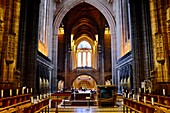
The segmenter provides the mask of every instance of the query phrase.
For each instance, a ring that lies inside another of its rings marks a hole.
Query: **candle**
[[[124,98],[126,98],[126,93],[124,93]]]
[[[46,94],[44,94],[44,98],[46,98]]]
[[[1,98],[3,98],[3,90],[1,90]]]
[[[29,89],[27,87],[27,93],[29,93]]]
[[[152,96],[151,101],[152,105],[154,105],[154,98]]]
[[[32,87],[31,89],[31,94],[32,92]]]
[[[133,101],[135,99],[135,95],[133,93]]]
[[[163,89],[163,94],[165,97],[165,89]]]
[[[145,92],[145,86],[144,88],[144,94]]]
[[[17,88],[16,90],[16,95],[18,95],[18,91],[19,92]]]
[[[39,100],[39,96],[37,94],[37,103]]]
[[[33,101],[33,97],[31,97],[31,103],[35,103]]]
[[[139,88],[139,93],[141,93],[141,88]]]
[[[12,96],[12,89],[10,89],[10,96]]]
[[[130,94],[128,94],[128,98],[130,98]]]
[[[137,98],[138,102],[139,100],[140,95],[138,93]]]
[[[144,96],[144,103],[146,103],[146,96]]]
[[[22,94],[24,94],[24,88],[22,88]]]
[[[149,87],[149,92],[151,95],[151,89]]]
[[[42,94],[40,94],[40,101],[42,98]]]

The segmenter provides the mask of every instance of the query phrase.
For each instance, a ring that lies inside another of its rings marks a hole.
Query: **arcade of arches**
[[[24,86],[33,88],[34,95],[58,91],[58,84],[61,79],[65,89],[69,90],[73,87],[77,88],[82,87],[92,89],[96,87],[96,85],[102,85],[109,81],[117,86],[117,90],[120,94],[125,89],[130,90],[134,89],[136,93],[143,83],[151,83],[150,87],[154,93],[159,93],[159,89],[165,88],[170,95],[170,92],[170,63],[170,4],[169,0],[143,0],[139,1],[135,0],[0,0],[0,88],[5,89],[22,87]]]

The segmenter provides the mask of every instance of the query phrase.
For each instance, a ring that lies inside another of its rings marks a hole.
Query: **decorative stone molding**
[[[61,3],[63,1],[61,0],[56,0],[56,3]]]
[[[114,0],[107,0],[109,4],[110,3],[113,3]]]

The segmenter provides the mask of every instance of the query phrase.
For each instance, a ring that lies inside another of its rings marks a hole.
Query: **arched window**
[[[82,43],[81,41],[77,47],[77,54],[78,52],[77,57],[77,66],[80,67],[91,67],[91,61],[92,57],[91,59],[92,56],[91,51],[92,53],[91,45],[86,41],[82,41]]]

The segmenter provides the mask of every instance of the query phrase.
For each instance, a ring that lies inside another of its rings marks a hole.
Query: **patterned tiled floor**
[[[56,108],[50,108],[50,113],[123,113],[123,108],[120,102],[119,104],[118,102],[117,106],[113,107],[104,107],[90,106],[91,107],[85,106],[66,106],[64,107],[59,105],[58,112],[56,112]]]

